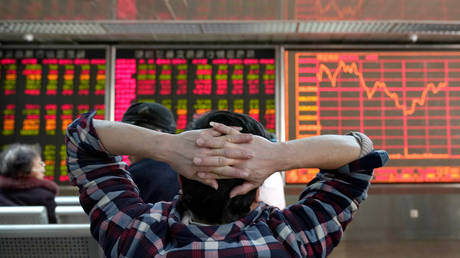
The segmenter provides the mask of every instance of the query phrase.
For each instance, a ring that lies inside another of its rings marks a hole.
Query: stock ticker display
[[[373,140],[375,149],[385,149],[389,154],[391,159],[388,166],[376,170],[374,182],[395,183],[460,182],[460,52],[456,51],[433,52],[429,51],[406,51],[402,52],[380,51],[358,52],[329,52],[289,51],[285,53],[286,69],[286,134],[288,139],[300,138],[324,134],[343,134],[351,130],[358,130],[367,134]],[[288,172],[286,178],[289,183],[307,182],[315,175],[316,170],[303,169]]]
[[[228,49],[222,50],[200,49],[117,49],[115,63],[115,120],[120,121],[124,113],[132,102],[157,102],[169,108],[175,116],[177,123],[177,132],[183,131],[188,123],[198,116],[210,110],[228,110],[247,114],[259,121],[270,131],[275,132],[275,54],[273,49]]]
[[[66,154],[64,141],[65,129],[78,115],[91,110],[97,110],[97,118],[103,119],[105,111],[104,102],[106,79],[106,52],[105,48],[97,49],[29,49],[0,49],[0,124],[1,128],[0,139],[1,148],[13,143],[39,144],[46,167],[45,177],[58,183],[68,183],[67,169],[65,163]]]

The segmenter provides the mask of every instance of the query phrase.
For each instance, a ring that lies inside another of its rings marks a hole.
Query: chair
[[[44,206],[2,206],[0,209],[0,224],[48,224],[48,220],[47,211]]]
[[[41,257],[45,258],[62,257],[85,257],[95,258],[104,257],[103,252],[91,235],[89,224],[68,224],[64,225],[56,224],[48,225],[0,225],[0,257]]]
[[[80,205],[79,201],[79,197],[77,196],[56,196],[55,199],[56,205],[59,206],[78,206]]]
[[[89,223],[89,219],[87,214],[86,214],[81,206],[57,206],[55,209],[57,219],[59,224],[87,224]]]

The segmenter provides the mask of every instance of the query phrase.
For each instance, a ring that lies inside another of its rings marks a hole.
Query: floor
[[[343,241],[334,249],[329,258],[455,258],[460,257],[460,241],[456,240],[402,240],[397,242],[391,241],[380,242],[358,241],[347,241]]]

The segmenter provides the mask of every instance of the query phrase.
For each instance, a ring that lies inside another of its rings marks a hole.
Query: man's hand
[[[224,164],[236,169],[241,169],[243,173],[239,177],[247,180],[243,184],[234,188],[229,196],[231,197],[244,194],[255,188],[259,187],[271,174],[277,171],[277,154],[276,149],[278,144],[271,142],[260,136],[253,136],[253,140],[249,142],[237,142],[237,137],[242,134],[239,131],[219,123],[213,123],[212,126],[216,131],[226,135],[226,139],[216,137],[212,138],[207,135],[202,135],[198,140],[201,146],[205,146],[209,148],[214,148],[215,153],[223,152],[225,148],[230,150],[239,147],[239,151],[244,150],[251,154],[251,159],[232,159],[231,162]],[[234,174],[221,173],[217,173],[215,167],[223,166],[224,159],[218,156],[208,156],[193,160],[196,166],[200,166],[198,176],[201,180],[235,178]]]
[[[242,167],[231,166],[235,164],[252,157],[252,152],[240,147],[239,144],[250,142],[253,137],[251,134],[241,134],[234,128],[224,126],[226,131],[230,131],[234,134],[225,134],[214,129],[208,129],[187,131],[172,137],[173,141],[169,146],[170,155],[167,155],[167,161],[175,171],[188,178],[196,180],[211,186],[217,190],[218,185],[215,178],[244,177],[248,175],[248,170]],[[196,176],[198,171],[212,171],[212,175],[205,178]],[[239,134],[234,133],[235,131]]]
[[[248,173],[244,168],[231,166],[238,162],[252,157],[251,152],[240,147],[239,144],[250,142],[253,138],[251,134],[240,134],[237,129],[221,125],[222,131],[218,131],[214,129],[208,129],[188,131],[177,135],[172,135],[124,123],[94,119],[93,124],[102,143],[107,151],[115,155],[133,155],[139,157],[149,158],[167,163],[180,174],[188,178],[193,179],[217,188],[217,181],[214,179],[219,176],[234,177],[245,177]],[[208,171],[212,169],[214,177],[206,178],[201,178],[196,175],[198,171]],[[214,165],[199,164],[202,159],[206,160],[210,159],[216,161]],[[198,165],[194,165],[194,158]],[[234,143],[232,146],[225,143]],[[233,132],[227,135],[226,132]]]
[[[329,135],[322,135],[284,142],[273,143],[259,136],[253,136],[253,141],[246,143],[238,144],[239,147],[251,152],[254,156],[250,159],[240,159],[232,161],[231,166],[235,168],[245,169],[249,172],[247,177],[240,177],[246,180],[243,184],[234,188],[230,194],[231,197],[243,194],[259,186],[274,172],[299,168],[310,168],[333,169],[340,167],[360,157],[361,146],[353,136]],[[204,167],[197,175],[204,180],[211,178],[229,178],[222,174],[217,175],[206,169],[218,165],[216,159],[206,157],[198,164]],[[214,123],[213,128],[222,133],[238,135],[239,131],[229,131],[220,124]],[[226,142],[222,145],[232,149],[234,144],[230,142]]]

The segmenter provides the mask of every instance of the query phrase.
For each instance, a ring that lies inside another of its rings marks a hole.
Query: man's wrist
[[[291,167],[295,167],[296,165],[296,161],[290,158],[295,157],[293,151],[294,151],[290,146],[290,145],[285,142],[274,142],[276,143],[272,143],[274,152],[273,158],[270,165],[274,168],[272,173],[279,171],[289,170]]]
[[[159,161],[169,163],[172,156],[173,158],[174,148],[179,148],[174,142],[176,135],[164,133],[160,135],[159,134],[155,134],[149,137],[148,149],[147,153],[149,158]]]

